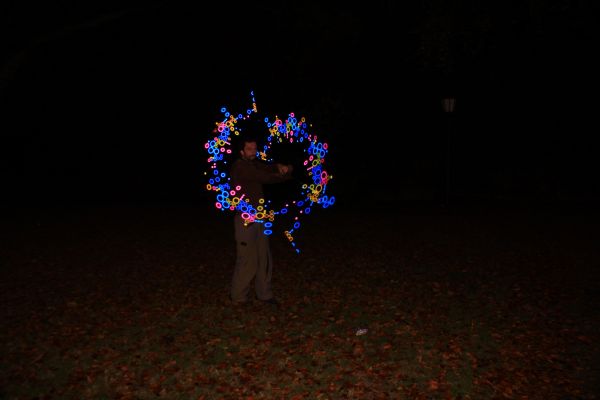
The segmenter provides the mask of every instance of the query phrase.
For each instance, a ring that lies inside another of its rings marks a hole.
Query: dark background
[[[326,165],[333,176],[329,189],[341,205],[385,205],[406,202],[470,204],[491,201],[566,205],[595,204],[599,194],[595,115],[597,111],[595,19],[592,1],[519,1],[492,5],[479,2],[430,0],[407,5],[386,0],[353,5],[301,2],[211,6],[159,2],[79,4],[64,2],[42,5],[6,2],[1,13],[0,96],[1,106],[0,135],[2,202],[10,204],[196,203],[210,200],[204,188],[205,148],[222,105],[237,113],[250,105],[249,91],[254,89],[259,109],[269,114],[306,116],[316,133],[331,146]],[[457,97],[454,114],[443,113],[440,100],[449,95]]]

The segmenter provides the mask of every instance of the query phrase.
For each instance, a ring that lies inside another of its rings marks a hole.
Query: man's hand
[[[277,166],[278,170],[281,175],[285,175],[292,172],[293,170],[293,169],[292,165],[287,165],[277,164]]]

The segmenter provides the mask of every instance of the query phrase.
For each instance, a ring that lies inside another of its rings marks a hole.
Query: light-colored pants
[[[231,299],[234,301],[246,301],[253,278],[255,282],[255,289],[257,298],[261,300],[267,300],[273,297],[271,285],[272,271],[273,264],[270,249],[268,236],[263,233],[264,227],[263,223],[255,223],[245,226],[241,215],[236,214],[234,218],[234,222],[236,246],[236,261],[233,275],[231,291]]]

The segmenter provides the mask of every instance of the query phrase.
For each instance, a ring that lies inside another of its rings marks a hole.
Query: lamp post
[[[442,98],[442,108],[446,118],[446,156],[445,193],[444,206],[448,206],[451,189],[452,173],[452,148],[451,144],[452,136],[452,116],[455,110],[456,100],[455,96],[447,96]]]

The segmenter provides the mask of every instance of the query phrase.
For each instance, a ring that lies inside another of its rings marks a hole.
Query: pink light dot
[[[250,220],[253,221],[254,219],[254,217],[250,214],[246,212],[244,212],[243,214],[242,212],[242,216],[241,214],[243,220],[246,221]]]

